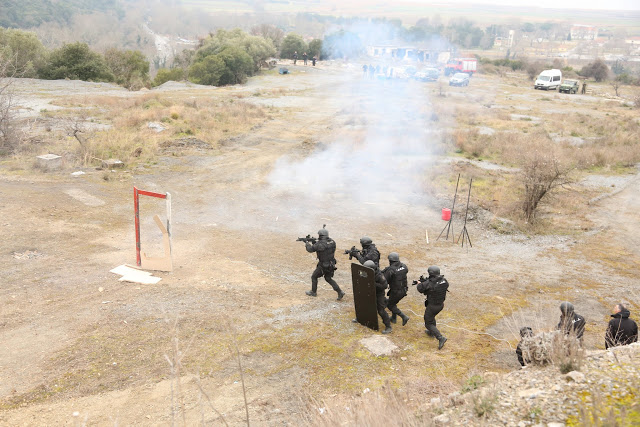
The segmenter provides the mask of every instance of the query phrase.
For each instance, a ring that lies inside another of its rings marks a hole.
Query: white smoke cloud
[[[329,201],[336,206],[336,210],[351,209],[361,203],[375,203],[381,205],[372,214],[387,215],[399,205],[424,203],[424,173],[433,162],[433,154],[440,138],[437,123],[433,117],[427,93],[431,84],[394,78],[386,79],[378,75],[374,78],[351,73],[342,84],[335,84],[336,97],[345,96],[343,92],[348,86],[353,105],[338,115],[335,127],[339,129],[336,136],[324,141],[320,148],[303,160],[285,157],[278,161],[268,179],[269,184],[274,191],[284,194],[297,194],[319,202]],[[392,67],[395,77],[408,67],[417,64],[370,59],[371,63],[383,70],[386,66],[388,76]],[[357,35],[364,41],[369,34],[376,34],[375,24],[369,24]],[[363,29],[360,22],[357,29]]]

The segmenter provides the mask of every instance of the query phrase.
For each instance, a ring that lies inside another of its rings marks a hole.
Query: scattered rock
[[[518,391],[518,396],[522,398],[531,399],[533,399],[539,396],[542,392],[542,390],[536,388],[532,388],[530,389],[529,389]]]
[[[572,381],[577,383],[581,383],[585,381],[585,376],[583,373],[576,371],[571,371],[564,376],[567,381]]]
[[[58,155],[52,154],[41,155],[36,157],[36,163],[37,167],[43,170],[48,171],[61,169],[62,165],[62,157]]]
[[[447,425],[450,423],[450,419],[448,415],[444,414],[442,414],[440,415],[433,418],[433,419],[436,425]]]
[[[34,249],[35,250],[27,250],[23,252],[13,252],[12,254],[15,259],[24,260],[37,258],[42,256],[42,254],[38,252],[38,251]]]
[[[177,148],[184,149],[191,148],[201,150],[208,150],[212,148],[211,145],[206,142],[194,137],[187,137],[166,141],[159,145],[165,149]]]
[[[107,169],[124,168],[124,163],[121,161],[117,159],[108,159],[102,161],[102,167],[103,169]]]
[[[147,125],[148,128],[158,133],[165,131],[167,129],[161,123],[155,122],[149,122]]]
[[[372,353],[377,356],[388,356],[398,349],[398,348],[389,338],[378,335],[374,335],[360,340],[360,343]]]

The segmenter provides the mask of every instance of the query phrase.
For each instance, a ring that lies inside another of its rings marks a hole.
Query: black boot
[[[439,344],[438,346],[438,350],[442,349],[445,344],[447,340],[447,338],[443,336],[441,336],[438,340]]]
[[[402,325],[405,326],[409,320],[409,317],[407,315],[401,314],[402,321]]]
[[[386,326],[385,330],[382,331],[382,334],[388,334],[392,332],[392,330],[391,326]]]
[[[394,312],[394,315],[393,313],[390,319],[391,323],[394,323],[394,325],[397,321],[397,316]]]
[[[306,295],[316,297],[317,295],[317,293],[313,291],[306,291],[306,293],[305,291]]]
[[[337,301],[343,300],[342,299],[345,295],[345,293],[343,291],[339,290],[338,293]]]

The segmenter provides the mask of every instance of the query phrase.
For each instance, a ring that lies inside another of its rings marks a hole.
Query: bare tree
[[[87,165],[92,159],[101,160],[94,157],[90,141],[92,135],[88,125],[89,121],[87,115],[83,113],[83,115],[66,119],[64,127],[68,136],[74,137],[78,142],[80,146],[79,152],[83,165]]]
[[[616,97],[619,97],[619,91],[622,85],[622,82],[616,79],[611,81],[611,85],[615,92]]]
[[[529,153],[525,153],[522,159],[521,175],[524,186],[524,197],[522,203],[522,207],[525,218],[529,223],[534,222],[537,209],[541,201],[551,192],[555,189],[571,182],[569,177],[570,167],[562,164],[553,149],[549,149],[549,147],[538,147]]]
[[[15,72],[11,60],[0,58],[0,153],[13,151],[16,147],[18,143],[18,138],[15,131],[15,114],[13,110],[14,104],[14,94],[12,88],[14,82]]]

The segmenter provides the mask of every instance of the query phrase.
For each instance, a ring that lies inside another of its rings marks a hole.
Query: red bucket
[[[443,208],[442,211],[442,220],[449,221],[451,218],[451,210],[447,208]]]

